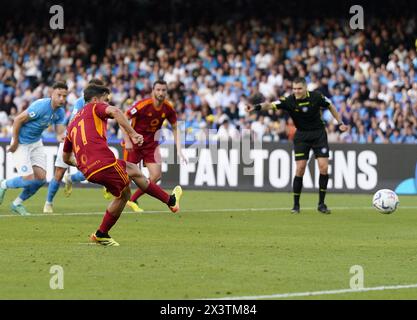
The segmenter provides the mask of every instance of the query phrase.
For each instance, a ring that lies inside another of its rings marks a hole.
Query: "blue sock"
[[[44,185],[46,181],[44,180],[27,180],[30,181],[30,185],[26,186],[23,190],[19,197],[24,201],[31,197],[32,196]]]
[[[54,177],[50,182],[49,184],[47,196],[47,201],[50,203],[52,203],[54,198],[56,194],[59,189],[60,185],[60,181],[59,183]]]
[[[85,180],[85,176],[79,171],[78,170],[75,174],[71,175],[71,181],[74,182],[81,182]]]
[[[22,192],[19,196],[19,198],[20,198],[24,201],[31,197],[36,191],[38,189],[35,189],[33,185],[31,186],[25,187]]]
[[[17,178],[9,179],[6,182],[6,183],[7,188],[12,188],[10,189],[19,188],[24,188],[28,187],[32,185],[33,180],[26,180],[22,178],[24,177],[15,177]]]

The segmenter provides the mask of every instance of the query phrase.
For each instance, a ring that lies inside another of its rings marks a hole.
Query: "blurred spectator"
[[[287,123],[286,130],[286,134],[289,141],[293,141],[296,132],[296,128],[293,122],[292,118],[289,118]]]
[[[328,133],[327,131],[328,137],[328,142],[331,143],[338,143],[339,141],[339,134],[336,130],[335,125],[332,123],[331,122],[328,126]]]
[[[217,140],[222,141],[227,141],[232,140],[239,139],[239,133],[235,126],[229,122],[230,121],[226,118],[222,123],[219,128],[217,134]]]
[[[0,112],[2,112],[6,113],[7,116],[11,116],[9,115],[14,114],[17,112],[17,108],[13,101],[12,102],[12,97],[10,94],[6,94],[3,100],[3,101],[0,102]]]
[[[104,80],[111,89],[112,103],[126,110],[136,101],[150,96],[152,81],[163,77],[168,83],[170,97],[178,113],[188,140],[202,140],[209,129],[217,129],[217,139],[234,139],[241,136],[240,130],[249,129],[253,138],[264,141],[293,141],[296,127],[286,113],[278,111],[254,117],[245,113],[244,106],[255,98],[272,101],[291,93],[291,80],[297,76],[306,77],[309,90],[317,90],[330,98],[350,130],[340,135],[329,112],[322,113],[328,128],[329,142],[356,143],[417,143],[417,55],[414,41],[417,33],[416,13],[411,11],[409,17],[393,16],[388,20],[375,16],[367,22],[366,29],[361,32],[340,27],[342,22],[334,18],[325,18],[314,24],[306,20],[283,16],[271,23],[268,19],[233,17],[220,23],[200,21],[194,23],[178,22],[173,27],[165,21],[126,30],[121,26],[108,25],[108,35],[96,40],[97,35],[81,24],[67,27],[60,33],[53,33],[39,26],[35,34],[32,27],[9,23],[6,32],[0,32],[0,132],[3,137],[10,137],[10,126],[16,114],[26,109],[31,102],[46,95],[53,81],[64,80],[69,84],[68,109],[81,94],[85,84],[94,77]],[[114,121],[109,121],[108,139],[120,139],[120,131]]]
[[[261,115],[260,115],[256,121],[252,122],[251,126],[251,130],[252,130],[254,134],[254,138],[257,140],[262,140],[263,137],[267,129],[267,126],[265,122],[265,117]]]
[[[403,139],[403,143],[411,144],[416,143],[417,138],[416,137],[415,130],[412,129],[411,126],[407,126],[405,130],[405,134]]]

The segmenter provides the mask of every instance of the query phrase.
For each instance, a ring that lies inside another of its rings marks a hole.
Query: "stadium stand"
[[[209,129],[217,130],[212,139],[233,139],[241,134],[243,129],[249,129],[254,139],[266,141],[290,141],[294,133],[294,125],[285,113],[265,113],[258,116],[245,114],[244,108],[246,101],[273,100],[290,93],[292,79],[297,76],[306,77],[309,90],[318,90],[331,99],[349,126],[349,132],[340,133],[327,112],[322,115],[328,126],[329,142],[356,143],[417,143],[417,23],[416,10],[404,10],[410,3],[394,4],[389,16],[378,11],[378,7],[371,4],[364,31],[349,29],[348,7],[340,17],[336,6],[326,6],[326,10],[334,10],[332,14],[320,12],[320,4],[303,4],[298,11],[303,18],[289,14],[292,4],[275,6],[273,1],[266,1],[262,7],[254,5],[253,1],[234,2],[225,0],[206,8],[207,0],[196,3],[189,1],[167,1],[157,9],[146,0],[139,11],[135,1],[114,2],[99,9],[97,1],[71,6],[66,13],[66,24],[64,30],[52,31],[45,21],[49,21],[50,14],[39,5],[14,15],[14,20],[2,19],[0,37],[0,137],[9,138],[14,117],[34,100],[46,95],[52,81],[65,80],[69,86],[68,107],[81,95],[85,82],[94,77],[102,78],[111,88],[113,103],[126,110],[135,101],[149,95],[153,81],[160,78],[168,81],[170,97],[180,115],[188,141],[200,140]],[[115,123],[109,123],[109,139],[120,140],[120,133]],[[34,16],[29,24],[21,23],[29,13]],[[95,18],[90,21],[88,14],[93,7],[96,12]],[[14,10],[12,5],[1,14],[6,16]],[[195,16],[207,9],[207,18]],[[43,134],[47,139],[52,133],[52,128]],[[132,12],[127,17],[119,12]],[[250,19],[245,16],[246,11],[251,12]],[[226,12],[240,12],[235,15]]]

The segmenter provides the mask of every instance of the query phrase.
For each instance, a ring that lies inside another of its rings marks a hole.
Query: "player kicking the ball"
[[[44,213],[53,213],[53,202],[54,198],[60,187],[60,183],[63,179],[65,173],[69,167],[63,160],[62,155],[64,142],[59,143],[59,147],[55,164],[55,171],[54,176],[49,183],[47,195],[43,210]],[[79,171],[74,174],[65,176],[65,187],[64,192],[65,196],[69,197],[72,191],[72,184],[75,182],[81,182],[85,180],[85,178],[82,173]],[[83,108],[85,104],[84,97],[80,97],[75,103],[72,111],[70,117],[69,115],[68,123],[70,123],[76,114]],[[96,79],[92,79],[87,83],[90,84],[104,85],[103,81]]]
[[[121,160],[117,160],[108,146],[106,137],[107,119],[114,118],[129,136],[133,143],[141,145],[144,138],[131,127],[123,113],[117,108],[107,104],[109,92],[108,88],[98,85],[89,85],[84,91],[84,98],[87,103],[81,111],[77,113],[67,129],[67,135],[65,139],[63,157],[64,162],[70,165],[75,166],[83,173],[88,181],[104,186],[115,197],[108,206],[102,222],[97,231],[90,236],[91,240],[101,245],[108,246],[115,246],[119,245],[108,233],[120,216],[131,194],[130,189],[130,178],[141,190],[167,204],[171,211],[175,213],[179,211],[179,201],[183,192],[180,186],[175,187],[173,194],[169,195],[153,182],[146,179],[137,166],[131,163]],[[75,159],[71,154],[75,153]]]

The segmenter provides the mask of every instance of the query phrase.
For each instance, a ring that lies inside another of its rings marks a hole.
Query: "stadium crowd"
[[[168,82],[170,97],[176,108],[188,141],[203,140],[210,128],[217,131],[212,139],[237,139],[244,129],[250,130],[254,138],[266,141],[291,141],[295,132],[294,124],[285,112],[269,112],[257,115],[247,115],[243,109],[248,101],[274,100],[291,93],[291,79],[300,75],[307,79],[309,90],[318,90],[331,99],[349,127],[348,132],[340,133],[327,110],[322,115],[327,124],[329,142],[356,143],[417,143],[417,54],[416,49],[417,19],[373,19],[367,22],[363,31],[349,29],[348,20],[331,19],[306,21],[282,18],[271,23],[258,19],[226,21],[222,24],[201,23],[197,26],[159,24],[126,35],[116,29],[108,36],[108,44],[103,52],[96,51],[80,27],[67,27],[62,32],[53,32],[49,29],[29,30],[14,25],[0,35],[0,137],[10,137],[14,117],[36,99],[47,96],[49,87],[54,81],[65,80],[69,87],[67,112],[81,94],[87,82],[94,77],[102,79],[111,87],[112,103],[126,110],[136,101],[150,95],[152,82],[161,78]],[[109,122],[108,139],[120,139],[120,133],[115,123]],[[46,138],[53,136],[53,127],[43,134]]]

